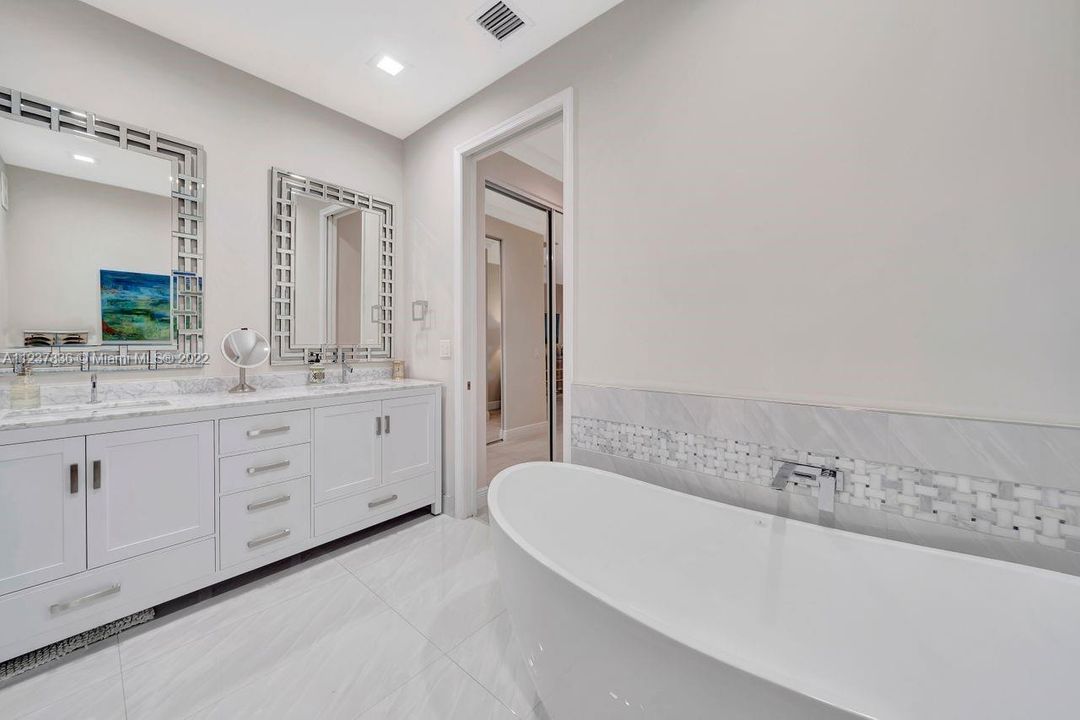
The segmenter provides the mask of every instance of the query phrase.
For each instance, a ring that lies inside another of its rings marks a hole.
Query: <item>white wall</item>
[[[416,374],[451,380],[452,361],[438,359],[436,337],[452,338],[453,147],[569,85],[575,87],[577,144],[575,381],[1034,421],[1080,422],[1080,282],[1080,201],[1080,6],[1072,0],[964,0],[678,1],[628,0],[408,138],[405,142],[407,293],[433,302],[433,327],[407,335],[407,356]]]
[[[3,0],[0,4],[0,84],[197,142],[206,147],[208,162],[207,196],[206,341],[214,360],[208,372],[219,375],[231,372],[216,350],[225,331],[243,325],[269,332],[268,170],[275,165],[388,198],[400,208],[402,197],[402,141],[73,0]]]
[[[2,347],[20,347],[24,330],[88,330],[92,343],[101,343],[99,269],[112,269],[169,276],[172,269],[171,200],[164,196],[8,165],[10,205],[8,216],[8,238],[4,262],[13,269],[8,278],[8,322],[0,326]]]

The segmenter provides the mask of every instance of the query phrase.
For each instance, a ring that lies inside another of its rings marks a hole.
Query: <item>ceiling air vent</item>
[[[501,41],[520,29],[526,24],[525,20],[503,2],[498,2],[479,14],[476,19],[478,25],[492,35],[496,40]]]

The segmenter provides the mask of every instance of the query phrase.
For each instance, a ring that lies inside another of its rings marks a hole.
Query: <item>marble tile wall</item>
[[[816,510],[816,488],[791,483],[784,494],[768,488],[779,462],[790,460],[844,469],[845,479],[835,516],[826,520],[846,529],[1080,574],[1080,429],[935,417],[595,386],[575,385],[572,394],[572,460],[711,498],[814,522],[822,521]]]
[[[163,371],[164,377],[131,381],[114,381],[115,376],[99,376],[99,399],[104,402],[184,395],[225,392],[237,383],[237,376],[170,377]],[[35,380],[41,387],[41,405],[48,406],[86,403],[89,396],[89,375],[83,372],[73,375],[36,375]],[[258,388],[296,387],[306,384],[308,375],[306,370],[261,373],[248,376],[248,382]],[[349,377],[350,384],[390,378],[393,370],[389,365],[355,366]],[[10,408],[9,387],[0,387],[0,409]],[[339,374],[328,366],[326,384],[339,383]]]

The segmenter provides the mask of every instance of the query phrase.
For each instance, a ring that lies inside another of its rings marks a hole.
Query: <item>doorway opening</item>
[[[569,88],[455,148],[456,205],[459,212],[455,229],[455,305],[456,349],[453,395],[454,449],[453,490],[447,494],[446,508],[459,517],[469,517],[485,504],[488,484],[501,468],[534,460],[563,460],[569,449],[568,419],[572,378],[573,94]],[[519,249],[525,248],[529,261],[522,264]]]
[[[482,508],[489,483],[499,471],[518,463],[562,460],[563,343],[562,338],[563,282],[561,253],[564,221],[562,210],[561,127],[554,123],[508,145],[497,154],[478,163],[485,182],[483,219],[486,261],[485,286],[485,387],[487,408],[485,470],[478,478],[478,503]],[[531,158],[542,149],[550,162]],[[513,189],[505,183],[511,179],[518,181]],[[527,164],[517,156],[521,155],[533,161]]]

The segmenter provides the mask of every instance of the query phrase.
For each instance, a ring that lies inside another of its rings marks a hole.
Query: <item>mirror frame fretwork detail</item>
[[[272,348],[271,365],[302,365],[319,359],[324,362],[335,362],[342,352],[348,362],[383,361],[392,358],[394,265],[394,204],[371,195],[274,167],[270,173],[271,188],[270,197],[271,344]],[[380,305],[379,316],[381,344],[378,348],[359,345],[298,346],[293,344],[295,284],[295,260],[294,229],[296,204],[293,199],[295,193],[302,193],[312,197],[375,212],[381,214],[380,265],[378,276]]]
[[[173,343],[172,349],[142,346],[112,345],[50,348],[57,354],[92,353],[113,358],[102,362],[112,369],[146,370],[200,366],[206,364],[204,337],[205,215],[205,188],[206,152],[202,146],[173,136],[110,119],[88,111],[78,110],[12,89],[0,87],[0,117],[26,123],[49,131],[72,134],[92,139],[119,148],[165,159],[172,164],[171,193],[173,226],[171,230]],[[84,361],[81,366],[59,363],[54,366],[61,369],[84,370],[93,369]],[[132,353],[143,354],[149,352],[150,359],[144,363],[127,362]],[[26,348],[24,352],[32,352],[36,348]]]

